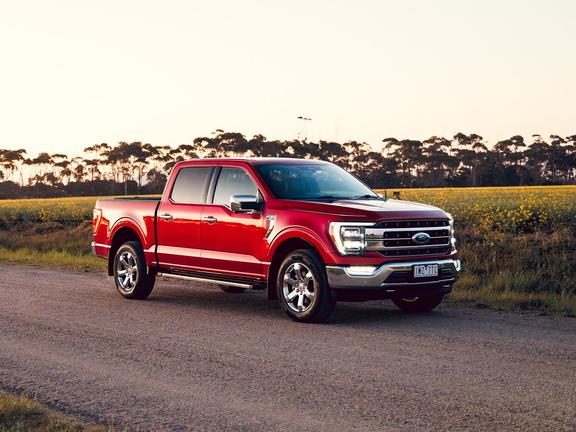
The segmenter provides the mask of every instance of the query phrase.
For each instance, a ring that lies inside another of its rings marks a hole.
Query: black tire
[[[443,294],[434,294],[425,296],[409,298],[394,298],[392,299],[395,305],[400,309],[405,312],[412,313],[421,313],[428,312],[436,308],[442,302],[443,298]]]
[[[222,285],[218,285],[219,288],[223,291],[227,293],[235,294],[244,293],[247,289],[248,288],[244,288],[232,286]]]
[[[336,303],[331,296],[324,265],[317,253],[313,250],[303,249],[290,253],[283,261],[276,276],[277,295],[282,308],[291,319],[300,322],[325,322],[332,312]],[[286,274],[295,283],[285,282]],[[291,295],[293,300],[288,299]]]
[[[120,246],[115,255],[113,270],[115,283],[119,293],[125,298],[130,299],[144,299],[148,297],[152,291],[155,283],[155,275],[148,272],[148,268],[146,262],[143,249],[139,241],[129,241]]]

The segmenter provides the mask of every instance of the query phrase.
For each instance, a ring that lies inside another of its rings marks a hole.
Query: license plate
[[[429,264],[427,265],[415,265],[413,268],[413,274],[414,278],[422,278],[433,277],[438,276],[438,264]]]

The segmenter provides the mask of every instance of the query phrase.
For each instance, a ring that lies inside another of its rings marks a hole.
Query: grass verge
[[[557,295],[546,293],[533,293],[529,294],[510,291],[501,292],[493,289],[489,286],[476,289],[459,288],[456,284],[454,292],[449,295],[446,300],[447,304],[480,308],[488,308],[497,310],[538,312],[542,314],[559,315],[570,317],[576,317],[576,297],[572,296],[562,297]]]
[[[78,255],[65,251],[47,250],[49,251],[40,251],[28,248],[8,249],[0,246],[0,262],[11,263],[35,265],[52,268],[64,268],[78,271],[89,272],[102,272],[106,271],[106,263],[103,259],[88,255]]]
[[[77,432],[113,432],[118,430],[112,426],[105,427],[101,426],[85,424],[76,420],[53,411],[41,404],[24,396],[16,396],[0,392],[0,432]]]

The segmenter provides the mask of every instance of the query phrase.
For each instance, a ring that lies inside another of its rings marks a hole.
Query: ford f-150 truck
[[[329,162],[303,159],[247,158],[243,159],[202,159],[180,162],[174,165],[161,199],[138,198],[97,200],[93,219],[93,253],[108,260],[108,271],[121,295],[129,299],[144,299],[150,295],[157,277],[161,276],[217,284],[226,292],[237,293],[250,289],[267,290],[268,299],[277,299],[286,313],[294,320],[304,322],[320,322],[326,320],[338,301],[359,301],[375,299],[391,299],[400,309],[410,312],[424,312],[434,309],[451,290],[460,270],[451,215],[432,206],[381,197],[348,172]]]

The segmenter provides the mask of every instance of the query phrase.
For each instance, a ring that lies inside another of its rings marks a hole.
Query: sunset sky
[[[451,136],[458,131],[481,134],[491,143],[515,134],[576,134],[576,1],[515,1],[448,1],[336,1],[332,0],[244,1],[12,1],[0,0],[0,148],[27,148],[32,154],[41,151],[73,153],[95,143],[139,140],[157,145],[187,143],[218,128],[281,139],[296,137],[300,129],[297,116],[312,117],[307,126],[308,140],[362,140],[376,146],[386,136],[423,138],[433,135]]]

